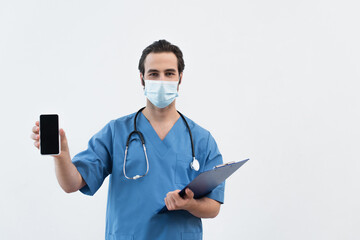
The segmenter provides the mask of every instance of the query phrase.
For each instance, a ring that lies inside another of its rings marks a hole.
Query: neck
[[[151,122],[164,122],[177,119],[180,116],[177,111],[175,105],[175,100],[168,106],[164,108],[158,108],[155,106],[147,99],[147,102],[146,107],[143,111],[143,113],[147,119]]]

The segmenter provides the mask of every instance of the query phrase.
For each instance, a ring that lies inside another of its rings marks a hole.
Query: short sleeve
[[[205,171],[210,170],[214,168],[214,167],[223,163],[222,155],[221,154],[214,139],[210,133],[209,134],[209,135],[207,147],[207,155],[204,172]],[[223,182],[209,193],[205,196],[212,199],[213,199],[221,203],[222,205],[224,202],[224,198],[225,182]]]
[[[109,122],[105,127],[98,132],[89,140],[87,149],[75,155],[72,161],[83,178],[86,183],[84,187],[79,190],[86,195],[94,195],[101,186],[104,180],[112,171],[112,155],[113,151],[112,146],[113,146],[112,129],[112,122]]]

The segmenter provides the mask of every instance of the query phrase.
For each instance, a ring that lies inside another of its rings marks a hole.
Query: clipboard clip
[[[213,168],[214,169],[226,166],[226,165],[230,165],[235,163],[235,161],[231,161],[233,162],[230,162],[218,165]]]

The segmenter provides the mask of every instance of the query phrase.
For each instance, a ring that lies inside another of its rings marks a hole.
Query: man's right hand
[[[66,132],[62,129],[60,129],[60,135],[61,147],[61,151],[59,155],[53,155],[54,158],[59,159],[64,159],[71,160],[70,157],[69,149],[67,139],[65,133]],[[39,132],[39,121],[36,121],[34,127],[33,125],[31,137],[34,141],[34,143],[35,147],[39,149],[40,148],[40,144],[39,139],[40,139]]]
[[[39,121],[36,121],[35,123],[35,127],[34,125],[32,129],[33,134],[32,132],[31,137],[34,141],[35,140],[34,144],[36,148],[37,146],[38,150],[40,146],[39,140],[40,136],[39,135]]]
[[[55,162],[55,170],[58,181],[63,190],[68,193],[74,192],[82,188],[86,183],[74,165],[71,160],[67,139],[64,130],[60,128],[61,151],[59,155],[53,155]],[[39,131],[39,121],[36,121],[35,126],[33,126],[32,131],[31,138],[35,141],[34,143],[35,147],[39,149],[40,145],[39,138],[40,140]]]

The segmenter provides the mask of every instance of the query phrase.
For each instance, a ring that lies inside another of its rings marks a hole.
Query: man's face
[[[182,74],[179,75],[177,63],[177,59],[174,53],[170,52],[162,52],[160,53],[152,53],[148,54],[145,60],[144,65],[145,70],[144,75],[140,74],[141,79],[148,80],[152,80],[173,81],[179,81],[179,77],[181,80]]]

